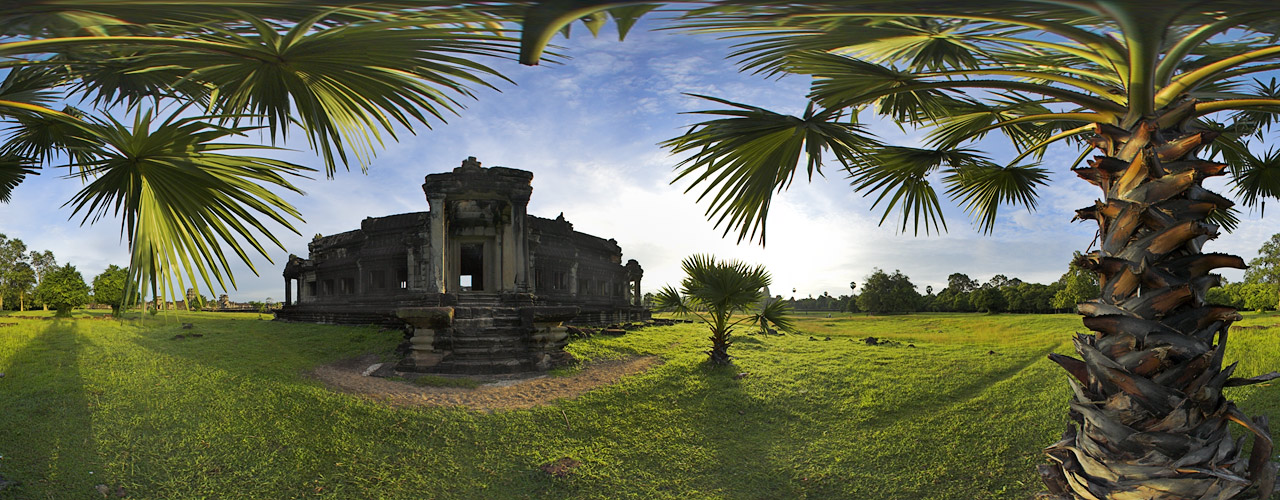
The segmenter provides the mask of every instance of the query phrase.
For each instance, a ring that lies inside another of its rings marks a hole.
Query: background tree
[[[1249,261],[1243,280],[1248,283],[1265,283],[1275,285],[1280,285],[1280,234],[1275,234],[1259,248],[1257,257]]]
[[[88,302],[90,289],[74,266],[67,264],[50,271],[36,288],[35,294],[41,301],[55,308],[58,316],[68,316],[73,308],[81,307]]]
[[[743,69],[770,75],[795,74],[811,77],[810,104],[799,117],[708,96],[723,109],[699,112],[711,117],[663,144],[685,157],[677,176],[712,204],[706,215],[742,238],[762,241],[772,195],[790,186],[805,159],[805,175],[812,179],[832,156],[846,170],[856,191],[874,195],[885,220],[897,211],[902,231],[945,231],[936,182],[989,233],[1001,206],[1035,207],[1048,172],[1037,165],[1051,144],[1075,144],[1082,151],[1072,171],[1101,190],[1101,200],[1077,211],[1077,218],[1099,224],[1099,248],[1080,263],[1100,277],[1099,296],[1078,306],[1094,334],[1076,337],[1076,356],[1050,355],[1071,375],[1073,428],[1046,451],[1052,463],[1039,469],[1051,496],[1062,498],[1220,498],[1271,496],[1277,469],[1266,419],[1248,420],[1222,393],[1224,388],[1261,382],[1271,377],[1236,378],[1222,364],[1229,325],[1241,316],[1206,304],[1203,291],[1217,284],[1212,269],[1245,266],[1237,256],[1202,253],[1203,244],[1237,223],[1232,201],[1203,187],[1204,178],[1230,173],[1235,194],[1248,207],[1280,194],[1280,150],[1257,156],[1247,142],[1267,136],[1280,107],[1280,86],[1255,77],[1280,68],[1280,52],[1275,46],[1280,6],[1272,2],[1171,0],[1156,3],[1111,0],[951,2],[907,0],[865,2],[765,2],[690,10],[682,27],[733,36]],[[924,148],[889,145],[866,133],[857,114],[865,110],[929,132]],[[530,64],[562,21],[542,11],[525,28],[522,61]],[[1019,153],[1001,164],[965,147],[993,132],[1004,134]],[[588,15],[615,2],[554,3],[542,7],[552,12]],[[1237,423],[1254,436],[1250,460],[1225,427]],[[1127,441],[1128,436],[1156,436],[1161,440]]]
[[[4,295],[9,294],[16,294],[17,289],[12,281],[16,278],[14,273],[18,265],[25,263],[27,258],[26,251],[26,246],[19,238],[9,239],[5,234],[0,234],[0,310],[4,310]]]
[[[864,278],[863,291],[858,298],[858,306],[860,310],[879,314],[912,312],[916,310],[921,296],[915,291],[916,286],[910,282],[909,278],[896,269],[893,274],[889,274],[877,268],[870,275]]]
[[[978,312],[993,313],[1004,312],[1008,307],[1008,301],[1001,289],[996,287],[987,287],[985,286],[971,292],[970,299],[973,306]]]
[[[92,288],[94,302],[110,305],[113,316],[120,317],[122,313],[122,308],[136,306],[139,302],[139,296],[132,294],[126,294],[127,270],[114,265],[111,265],[93,279]]]
[[[1070,309],[1081,303],[1096,297],[1100,293],[1097,275],[1079,265],[1083,258],[1081,254],[1077,252],[1069,265],[1068,271],[1059,278],[1058,283],[1062,284],[1062,288],[1055,294],[1052,305],[1056,309]]]
[[[29,260],[36,273],[37,285],[49,271],[57,267],[56,259],[53,253],[47,249],[42,252],[33,251],[29,251]],[[42,303],[42,308],[47,311],[48,305]]]
[[[996,274],[986,283],[981,286],[986,287],[993,287],[999,289],[1014,286],[1022,282],[1017,278],[1009,278],[1002,274]]]
[[[19,311],[25,311],[29,303],[28,298],[32,296],[36,283],[36,274],[33,268],[27,262],[19,262],[9,270],[7,282],[8,290],[17,302]]]
[[[763,266],[750,266],[738,260],[719,260],[709,255],[693,255],[683,260],[682,269],[685,275],[679,290],[669,285],[657,292],[654,299],[657,309],[683,315],[695,315],[704,321],[711,331],[712,348],[708,351],[710,362],[715,365],[731,364],[731,358],[727,352],[732,343],[730,339],[733,328],[741,323],[776,326],[779,331],[794,331],[794,326],[789,307],[782,301],[765,302],[762,290],[771,284],[771,276]],[[743,314],[735,320],[734,314]]]
[[[1280,286],[1264,283],[1251,283],[1237,282],[1209,290],[1206,296],[1206,301],[1212,304],[1230,307],[1241,310],[1254,310],[1258,311],[1273,310],[1277,309],[1277,302],[1280,298]]]
[[[962,273],[951,273],[947,279],[947,288],[954,293],[965,293],[973,291],[979,287],[979,282]]]

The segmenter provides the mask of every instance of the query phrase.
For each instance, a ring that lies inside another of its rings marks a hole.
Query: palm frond
[[[1006,126],[997,126],[1002,122],[1023,116],[1036,115],[1047,115],[1051,112],[1043,100],[1033,99],[1015,93],[983,102],[967,102],[956,105],[936,121],[936,126],[930,129],[927,138],[930,147],[955,148],[966,142],[980,139],[994,128],[999,128],[1019,150],[1025,150],[1048,139],[1053,133],[1058,124],[1039,122],[1027,122],[1013,123]]]
[[[223,289],[236,286],[224,248],[228,248],[256,274],[246,246],[270,261],[261,239],[284,248],[263,222],[270,221],[296,233],[289,219],[301,220],[300,214],[272,189],[301,192],[282,176],[297,175],[312,169],[277,160],[225,153],[231,150],[276,149],[266,146],[220,142],[245,133],[249,129],[217,127],[202,117],[176,118],[181,109],[173,116],[156,124],[151,111],[137,111],[131,127],[111,118],[95,120],[86,126],[101,144],[87,173],[93,179],[67,203],[84,223],[93,223],[106,216],[120,217],[122,232],[131,245],[130,278],[135,287],[154,282],[167,291],[185,290],[187,283],[199,290],[201,282],[212,291],[214,280]]]
[[[512,57],[516,49],[514,38],[449,26],[421,26],[412,21],[320,26],[323,15],[303,20],[282,33],[282,27],[259,18],[247,18],[254,29],[245,32],[221,29],[199,39],[209,44],[208,50],[189,50],[154,60],[157,68],[180,66],[190,69],[188,77],[218,90],[213,99],[214,112],[225,115],[259,114],[273,137],[284,139],[293,120],[305,130],[309,144],[324,157],[326,174],[332,176],[339,162],[346,165],[350,160],[348,148],[364,169],[375,146],[381,143],[383,133],[395,139],[394,127],[417,123],[430,127],[432,120],[443,120],[462,106],[454,96],[472,97],[472,85],[494,88],[488,78],[505,79],[499,72],[474,60],[478,58]]]
[[[605,13],[615,21],[620,39],[625,38],[630,29],[641,17],[659,6],[658,4],[637,4],[626,2],[596,1],[598,2],[535,2],[520,13],[522,29],[519,60],[522,65],[537,65],[543,58],[543,52],[557,33],[569,36],[569,29],[574,21],[582,21],[594,34],[598,34],[599,30],[606,20]]]
[[[762,244],[765,240],[765,222],[773,194],[787,188],[796,176],[802,156],[807,157],[806,172],[808,180],[822,173],[824,152],[830,151],[841,162],[847,162],[878,144],[857,124],[839,121],[839,115],[828,111],[819,112],[811,104],[802,118],[786,115],[761,108],[705,96],[695,96],[734,108],[694,112],[724,117],[695,124],[684,135],[659,143],[674,154],[693,153],[676,166],[679,172],[673,183],[689,177],[692,181],[686,192],[702,186],[698,200],[712,196],[706,215],[716,221],[716,227],[724,226],[726,235],[733,230],[738,230],[738,241],[759,237]]]
[[[667,285],[657,291],[654,295],[653,303],[656,310],[670,312],[680,315],[686,315],[695,311],[695,306],[675,288],[671,285]]]
[[[766,297],[766,303],[761,308],[755,316],[754,320],[757,322],[773,324],[779,330],[791,333],[796,331],[796,322],[792,316],[793,310],[787,302],[780,300],[770,300]]]
[[[24,181],[28,175],[39,175],[35,162],[27,158],[11,154],[0,154],[0,203],[8,203],[15,188]]]
[[[195,102],[207,108],[213,90],[210,86],[186,77],[191,71],[182,64],[187,56],[175,54],[164,48],[131,49],[116,47],[93,47],[66,51],[52,59],[65,65],[76,80],[68,87],[67,94],[81,97],[82,102],[87,102],[98,108],[121,105],[134,106],[145,100],[157,103],[163,98],[177,98]]]
[[[32,66],[10,68],[3,81],[0,81],[0,100],[28,104],[43,107],[49,107],[56,103],[61,94],[54,89],[65,77],[57,72],[47,68]]]
[[[14,117],[11,126],[5,129],[5,141],[0,147],[0,154],[8,154],[29,158],[38,164],[46,164],[59,158],[67,158],[67,166],[73,169],[82,169],[93,160],[92,156],[100,145],[92,134],[86,130],[83,120],[86,115],[79,109],[68,106],[62,110],[63,116],[42,114],[19,115]]]
[[[1259,156],[1247,151],[1240,153],[1240,162],[1231,164],[1233,169],[1232,186],[1234,193],[1245,207],[1254,207],[1259,205],[1267,198],[1280,198],[1280,150],[1270,149]]]
[[[744,310],[749,306],[759,302],[763,297],[761,289],[771,284],[771,278],[763,266],[751,266],[738,260],[718,260],[711,255],[698,254],[686,258],[682,263],[682,269],[686,275],[682,283],[682,293],[713,311],[731,312]]]
[[[901,122],[917,122],[946,116],[949,109],[963,105],[963,101],[936,89],[927,89],[893,92],[894,89],[926,83],[912,72],[899,70],[891,67],[835,54],[810,52],[793,55],[788,72],[811,75],[814,79],[809,97],[821,105],[846,107],[876,105],[878,113]]]
[[[984,49],[964,36],[964,29],[969,23],[921,17],[896,19],[878,24],[882,31],[878,36],[861,43],[841,47],[833,52],[851,55],[870,62],[881,63],[905,60],[910,71],[933,71],[951,69],[975,68],[981,65],[979,58],[985,56]]]
[[[1241,220],[1239,215],[1240,211],[1233,206],[1224,210],[1216,208],[1210,211],[1206,218],[1207,222],[1217,225],[1222,228],[1227,232],[1234,232],[1239,226]],[[1265,201],[1262,206],[1265,207]]]
[[[1036,209],[1038,196],[1037,187],[1047,184],[1048,171],[1032,165],[1014,165],[1002,167],[997,165],[984,163],[969,163],[960,168],[952,169],[942,181],[948,185],[947,195],[960,203],[969,215],[975,219],[975,223],[983,233],[989,233],[993,230],[999,207],[1006,204],[1026,207],[1029,212]]]
[[[896,209],[900,212],[902,224],[899,230],[905,232],[908,226],[912,224],[914,234],[919,234],[922,223],[926,233],[946,231],[946,225],[937,194],[927,177],[944,166],[953,170],[981,164],[988,164],[989,160],[974,151],[965,149],[932,149],[895,146],[884,146],[860,158],[858,163],[849,170],[849,178],[854,190],[867,196],[878,193],[872,209],[884,204],[883,214],[880,220],[882,225]]]

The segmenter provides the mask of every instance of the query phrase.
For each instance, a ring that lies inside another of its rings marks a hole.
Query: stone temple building
[[[277,319],[342,324],[431,323],[434,328],[416,324],[415,349],[431,343],[431,353],[450,352],[435,363],[430,359],[417,363],[422,371],[463,372],[521,371],[542,368],[556,360],[514,354],[503,370],[476,368],[488,361],[452,366],[442,358],[456,358],[462,331],[489,328],[494,340],[472,348],[493,351],[498,344],[527,343],[528,339],[517,342],[495,330],[505,326],[521,329],[526,338],[536,323],[545,330],[551,322],[562,331],[561,322],[604,324],[648,319],[648,311],[640,305],[642,268],[636,260],[623,261],[618,242],[575,231],[562,214],[553,220],[530,215],[526,212],[532,191],[532,172],[502,167],[485,168],[472,156],[451,172],[426,175],[423,187],[429,211],[365,219],[358,230],[313,239],[306,259],[291,255],[285,268],[285,305],[277,314]],[[551,359],[563,353],[557,346],[547,345]]]

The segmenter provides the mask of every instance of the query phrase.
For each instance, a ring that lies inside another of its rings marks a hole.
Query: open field
[[[397,408],[329,389],[306,374],[319,365],[367,353],[390,353],[401,332],[259,321],[256,314],[191,313],[136,321],[19,319],[0,314],[0,483],[0,498],[102,498],[96,484],[135,498],[747,498],[1025,499],[1040,488],[1033,467],[1044,460],[1039,450],[1055,440],[1065,424],[1066,375],[1044,358],[1050,351],[1069,352],[1069,334],[1082,328],[1076,315],[938,314],[878,317],[839,315],[803,318],[801,335],[738,337],[729,352],[737,357],[735,368],[716,370],[702,364],[708,344],[704,325],[651,328],[621,336],[575,341],[569,347],[579,358],[598,361],[642,355],[658,355],[665,363],[574,399],[532,409],[487,413],[444,407]],[[1280,368],[1280,315],[1250,315],[1233,330],[1228,358],[1241,360],[1240,374],[1253,375]],[[1247,413],[1280,417],[1280,384],[1233,389],[1230,394]],[[566,456],[582,463],[566,478],[550,477],[538,466]],[[869,346],[858,340],[869,335],[901,341],[899,346]],[[202,337],[172,339],[192,332]]]

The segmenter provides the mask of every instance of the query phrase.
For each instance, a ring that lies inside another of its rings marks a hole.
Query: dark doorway
[[[484,256],[483,251],[484,247],[483,243],[465,244],[460,244],[460,288],[465,291],[482,291],[484,282],[483,269],[484,271]]]

